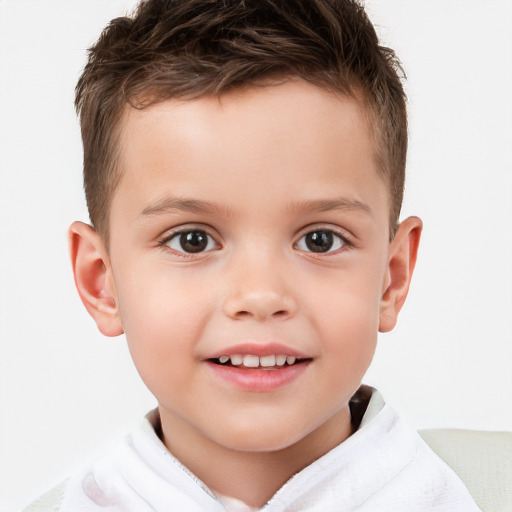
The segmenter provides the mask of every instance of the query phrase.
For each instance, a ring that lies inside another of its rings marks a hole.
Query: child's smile
[[[275,343],[261,342],[255,342],[246,344],[228,347],[222,350],[222,355],[217,355],[219,351],[214,355],[205,359],[213,372],[229,384],[237,386],[247,391],[258,392],[269,392],[286,385],[298,378],[312,360],[308,355],[298,351],[293,347]]]

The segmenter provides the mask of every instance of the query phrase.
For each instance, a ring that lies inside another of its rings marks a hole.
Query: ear
[[[123,333],[123,329],[117,306],[115,286],[109,256],[101,238],[95,230],[90,226],[81,222],[74,222],[69,229],[69,241],[72,264],[76,286],[81,299],[87,310],[95,321],[100,331],[107,336],[116,336]]]
[[[388,265],[386,279],[380,306],[380,311],[379,332],[387,332],[391,330],[395,327],[398,315],[405,301],[416,262],[418,249],[422,228],[422,221],[416,217],[410,217],[401,223],[393,240],[390,245]]]

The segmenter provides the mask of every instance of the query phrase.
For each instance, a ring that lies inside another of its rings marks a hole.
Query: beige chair
[[[464,483],[481,509],[485,512],[512,512],[512,432],[495,432],[449,429],[420,430],[420,435],[441,458],[455,471]]]

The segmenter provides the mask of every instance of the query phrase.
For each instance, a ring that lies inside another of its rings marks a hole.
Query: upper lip
[[[223,356],[228,356],[237,354],[246,355],[254,355],[259,357],[273,355],[283,355],[292,356],[298,359],[303,359],[312,357],[284,344],[272,342],[264,343],[248,342],[250,343],[245,343],[228,346],[216,351],[204,359],[215,359]]]

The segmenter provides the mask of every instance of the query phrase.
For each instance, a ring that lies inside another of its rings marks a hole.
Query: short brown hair
[[[374,28],[360,3],[355,0],[143,0],[131,16],[116,18],[105,28],[95,45],[89,49],[87,64],[76,88],[76,107],[80,117],[84,150],[84,187],[91,221],[101,235],[108,240],[110,202],[121,175],[117,165],[119,121],[127,105],[142,109],[149,104],[173,98],[191,99],[206,95],[217,95],[240,88],[296,77],[336,92],[352,95],[357,91],[369,108],[375,142],[375,157],[390,191],[391,204],[390,223],[392,236],[396,228],[402,203],[407,145],[406,99],[402,85],[403,71],[393,51],[380,45]]]

